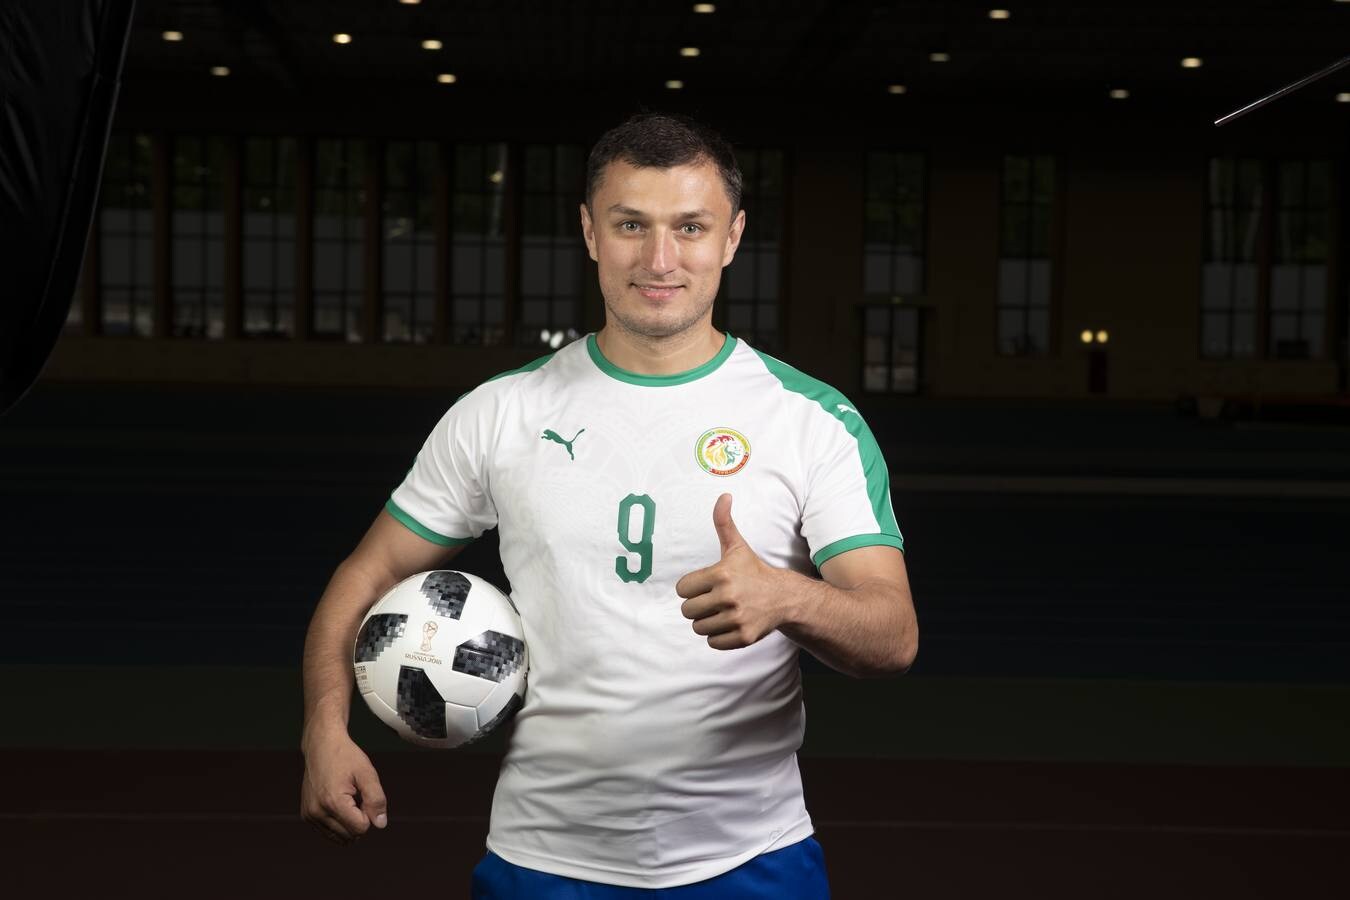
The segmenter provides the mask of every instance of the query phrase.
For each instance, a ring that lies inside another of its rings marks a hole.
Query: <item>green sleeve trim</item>
[[[828,413],[843,424],[848,433],[854,437],[865,477],[868,497],[878,525],[884,535],[903,541],[890,499],[889,479],[886,463],[873,434],[848,398],[834,388],[767,354],[755,349],[771,374],[777,378],[785,389],[801,395],[817,403]]]
[[[386,503],[384,509],[394,518],[418,536],[433,543],[444,546],[462,546],[470,543],[476,538],[456,538],[444,536],[428,529],[395,504],[391,497]]]
[[[825,561],[844,552],[861,547],[872,546],[889,546],[897,548],[903,553],[904,549],[903,538],[895,535],[885,534],[867,534],[854,536],[836,541],[822,548],[813,555],[812,562],[818,568]]]

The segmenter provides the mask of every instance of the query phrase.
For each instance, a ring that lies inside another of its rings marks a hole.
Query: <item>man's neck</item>
[[[597,344],[604,357],[615,366],[630,372],[647,375],[671,375],[691,370],[709,361],[723,348],[726,336],[708,324],[704,329],[691,329],[686,333],[661,339],[652,339],[622,331],[607,325],[596,335]]]

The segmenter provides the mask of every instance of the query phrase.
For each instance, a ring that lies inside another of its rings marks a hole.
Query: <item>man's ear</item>
[[[741,209],[733,219],[729,229],[726,246],[724,251],[723,268],[731,263],[738,248],[745,226],[746,218],[745,209]]]
[[[598,262],[594,232],[594,224],[591,218],[587,204],[582,202],[579,208],[583,237],[585,242],[591,259]]]

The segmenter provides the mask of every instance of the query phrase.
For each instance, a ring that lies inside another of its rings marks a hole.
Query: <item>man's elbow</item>
[[[912,666],[917,656],[917,633],[911,633],[902,637],[893,653],[886,660],[876,661],[866,668],[857,668],[850,670],[840,670],[853,677],[859,679],[880,678],[906,674]]]
[[[918,632],[917,623],[912,620],[904,631],[898,643],[898,647],[891,665],[884,674],[891,675],[899,675],[907,673],[911,668],[916,660],[918,649]]]
[[[917,639],[915,639],[902,654],[898,662],[898,667],[893,674],[906,674],[912,667],[917,657]]]

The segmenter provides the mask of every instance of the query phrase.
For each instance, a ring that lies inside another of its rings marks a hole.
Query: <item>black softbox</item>
[[[134,7],[134,0],[0,0],[0,415],[16,404],[36,380],[67,318],[82,263],[98,191]]]

